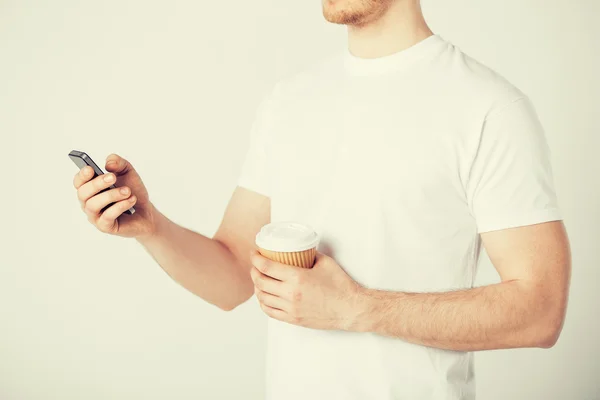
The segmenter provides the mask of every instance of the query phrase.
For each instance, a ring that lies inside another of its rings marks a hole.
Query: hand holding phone
[[[138,237],[153,232],[154,210],[149,200],[147,191],[139,175],[128,161],[114,154],[107,158],[106,166],[107,174],[84,152],[74,150],[69,153],[69,158],[81,169],[74,177],[73,183],[77,191],[77,195],[82,207],[90,222],[103,232],[128,237]],[[124,218],[119,218],[124,214]]]
[[[81,169],[86,168],[84,167],[89,166],[93,169],[94,173],[91,179],[93,179],[99,176],[104,175],[104,171],[93,161],[93,159],[84,152],[73,150],[69,154],[69,156],[74,163]],[[136,210],[132,207],[124,211],[129,215],[133,215]],[[104,189],[98,193],[101,193],[110,189],[115,189],[115,185],[111,183],[111,185]],[[111,203],[107,205],[106,204],[105,209],[106,209],[115,203]]]

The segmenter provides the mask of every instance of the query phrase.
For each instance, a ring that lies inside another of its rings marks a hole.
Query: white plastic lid
[[[264,225],[256,236],[256,245],[265,250],[281,252],[294,252],[307,250],[317,246],[319,242],[318,234],[309,226],[293,222],[277,222]]]

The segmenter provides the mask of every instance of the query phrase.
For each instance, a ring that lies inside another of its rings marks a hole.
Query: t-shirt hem
[[[540,210],[522,215],[497,215],[490,219],[477,223],[478,229],[478,233],[482,233],[525,226],[554,221],[559,221],[563,219],[560,210],[557,208],[551,208],[549,209]]]

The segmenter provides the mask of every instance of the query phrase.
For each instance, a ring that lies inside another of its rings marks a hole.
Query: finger
[[[255,287],[265,292],[281,297],[285,297],[286,292],[287,292],[285,283],[278,280],[272,278],[266,275],[261,273],[255,266],[251,270],[251,277]]]
[[[108,173],[99,176],[86,183],[79,187],[78,192],[77,190],[79,200],[83,203],[87,202],[90,198],[94,196],[100,192],[108,188],[116,182],[116,178],[114,174]]]
[[[78,189],[84,184],[94,177],[94,173],[93,169],[89,166],[85,166],[85,167],[80,169],[75,175],[73,179],[73,184],[76,189]]]
[[[265,314],[272,318],[282,321],[287,322],[288,320],[288,314],[285,312],[279,309],[273,308],[265,305],[261,303],[259,303],[261,308]]]
[[[315,264],[314,266],[316,267],[324,264],[331,260],[332,260],[332,258],[320,252],[317,252],[316,255],[315,260]]]
[[[105,232],[109,232],[113,231],[116,224],[116,219],[120,216],[127,210],[133,206],[137,200],[135,195],[132,195],[131,197],[125,200],[122,200],[113,205],[103,212],[97,220],[96,225],[101,231]]]
[[[263,291],[255,287],[255,295],[258,301],[262,304],[267,306],[285,311],[289,310],[289,302],[279,297]]]
[[[299,268],[279,263],[268,259],[263,256],[257,251],[253,251],[251,254],[251,263],[263,274],[281,281],[289,281],[297,278],[297,275],[301,273]]]
[[[319,262],[323,262],[328,256],[320,252],[316,252],[315,260],[315,264]]]
[[[129,198],[131,194],[130,188],[124,186],[122,187],[113,189],[105,191],[94,196],[88,200],[85,204],[84,209],[86,213],[90,216],[94,216],[100,214],[103,209],[110,204]]]
[[[105,166],[106,170],[114,173],[118,175],[122,175],[128,172],[133,169],[130,163],[125,159],[116,154],[112,154],[107,157]]]

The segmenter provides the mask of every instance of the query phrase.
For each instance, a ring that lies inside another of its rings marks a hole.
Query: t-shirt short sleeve
[[[529,99],[522,97],[490,113],[483,124],[477,152],[474,158],[467,186],[467,195],[470,207],[480,233],[552,221],[561,220],[561,215],[557,202],[550,159],[550,152],[543,128]]]
[[[240,175],[237,182],[238,186],[248,189],[268,197],[271,195],[271,184],[270,186],[268,147],[270,132],[270,125],[272,109],[272,100],[273,92],[271,92],[263,98],[257,109],[254,121],[251,127],[250,134],[250,144],[245,156]]]

